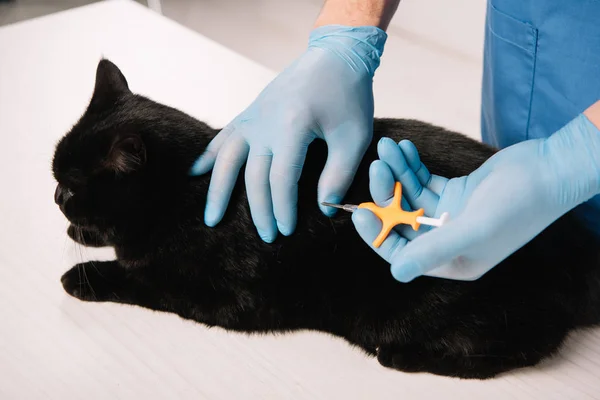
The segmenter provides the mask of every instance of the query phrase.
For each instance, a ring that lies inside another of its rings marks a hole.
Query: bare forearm
[[[315,27],[334,24],[353,26],[376,26],[385,31],[398,7],[400,0],[326,0],[319,16],[315,24]]]
[[[600,129],[600,101],[598,101],[592,105],[585,110],[584,113],[589,120],[599,129]]]

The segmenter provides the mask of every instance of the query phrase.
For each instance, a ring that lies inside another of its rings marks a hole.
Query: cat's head
[[[97,66],[94,92],[85,113],[69,132],[56,145],[52,168],[56,182],[55,201],[70,222],[80,226],[95,226],[101,229],[111,228],[118,222],[127,223],[132,216],[159,211],[176,195],[177,186],[191,179],[186,172],[214,134],[214,130],[184,113],[131,92],[125,77],[116,65],[104,58]]]

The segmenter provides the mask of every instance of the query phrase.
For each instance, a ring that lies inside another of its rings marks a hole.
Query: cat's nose
[[[55,191],[54,196],[54,200],[57,205],[61,205],[63,202],[63,193],[64,191],[61,185],[59,184],[58,184]]]
[[[58,184],[55,191],[54,198],[55,203],[60,206],[64,205],[64,204],[72,195],[71,191],[69,189],[65,189],[62,185]]]

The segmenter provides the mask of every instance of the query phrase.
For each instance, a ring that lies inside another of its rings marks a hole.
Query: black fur
[[[421,277],[406,285],[393,280],[388,267],[358,236],[347,212],[330,219],[322,215],[317,206],[316,184],[326,158],[326,148],[320,140],[311,146],[299,187],[299,223],[292,237],[279,236],[273,244],[263,244],[252,225],[241,173],[224,220],[214,229],[203,224],[204,203],[210,176],[190,177],[187,170],[218,131],[183,113],[130,92],[124,77],[115,65],[104,59],[98,64],[96,87],[87,112],[57,146],[52,168],[58,185],[55,199],[70,222],[69,236],[84,245],[115,246],[117,261],[77,265],[61,277],[66,292],[82,300],[119,302],[177,314],[205,324],[243,332],[291,331],[301,329],[317,330],[339,336],[377,358],[382,365],[408,372],[424,372],[466,378],[489,378],[505,371],[534,364],[556,352],[570,329],[600,322],[600,268],[598,242],[568,214],[500,265],[474,283]],[[375,143],[382,137],[413,140],[431,173],[452,177],[468,174],[490,157],[495,150],[456,133],[415,120],[376,119],[374,126],[374,138],[345,201],[355,203],[369,200],[368,166],[376,157]],[[79,268],[86,268],[87,274],[79,274]]]

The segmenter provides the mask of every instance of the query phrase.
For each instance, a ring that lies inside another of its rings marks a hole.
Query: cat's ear
[[[91,103],[96,106],[111,105],[120,97],[131,92],[129,89],[127,81],[125,77],[116,65],[106,59],[102,59],[97,66],[94,92],[93,94]]]
[[[117,173],[128,173],[138,170],[143,167],[146,161],[146,151],[145,146],[140,136],[135,134],[129,134],[125,135],[121,135],[114,140],[105,161],[105,166]]]

